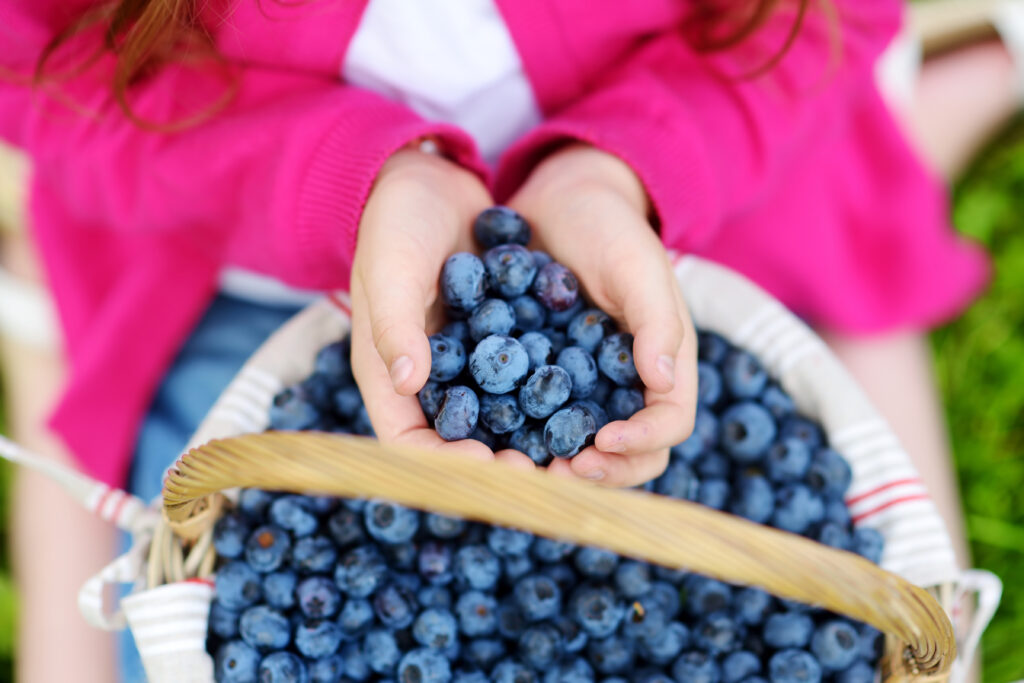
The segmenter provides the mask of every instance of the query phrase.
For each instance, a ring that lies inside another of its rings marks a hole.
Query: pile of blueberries
[[[440,277],[440,292],[452,321],[430,339],[432,358],[430,380],[418,394],[425,416],[445,440],[476,438],[495,450],[510,447],[525,453],[537,464],[546,465],[552,457],[570,458],[592,443],[596,432],[610,420],[627,419],[645,404],[632,354],[633,336],[617,330],[614,321],[602,311],[585,306],[575,274],[544,252],[527,250],[531,229],[520,215],[502,206],[485,210],[474,222],[474,236],[485,251],[481,259],[467,251],[455,254],[446,261]]]
[[[278,682],[397,681],[401,683],[588,683],[599,680],[609,683],[873,683],[883,639],[879,631],[816,608],[776,598],[759,589],[730,586],[716,580],[514,530],[417,511],[382,500],[350,500],[245,489],[236,507],[215,526],[214,545],[220,557],[207,641],[219,682]],[[643,487],[653,493],[696,502],[862,555],[877,564],[883,540],[875,530],[854,527],[843,497],[852,479],[848,463],[828,446],[819,425],[797,414],[793,402],[754,358],[713,333],[700,332],[698,406],[694,434],[673,449],[667,471]],[[277,395],[270,413],[271,429],[309,429],[373,435],[352,375],[347,340],[322,348],[311,376]],[[510,410],[482,407],[491,399],[480,397],[480,422],[464,433],[497,445],[531,424],[525,452],[541,463],[562,452],[563,431],[547,439],[548,424],[526,422],[506,432],[496,429]],[[610,400],[620,388],[634,390],[635,377],[609,392],[603,404],[591,393],[568,406],[614,413]],[[617,376],[602,367],[598,350],[599,383]],[[453,403],[450,393],[455,383],[445,389],[442,405]],[[488,382],[501,374],[500,367],[481,376]],[[555,310],[543,302],[549,327]]]

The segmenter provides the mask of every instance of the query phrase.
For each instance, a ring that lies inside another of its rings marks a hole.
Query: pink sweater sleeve
[[[501,202],[514,192],[540,158],[568,140],[582,141],[611,152],[630,164],[644,183],[658,215],[663,241],[672,248],[692,249],[706,243],[725,220],[750,210],[778,184],[786,182],[786,171],[809,146],[843,128],[850,101],[872,86],[873,63],[899,25],[899,3],[889,0],[841,0],[835,3],[839,19],[834,25],[818,14],[809,14],[799,35],[782,60],[765,75],[750,79],[747,74],[780,48],[793,19],[778,15],[741,48],[707,55],[696,51],[678,30],[658,34],[637,48],[626,61],[589,88],[588,94],[558,111],[549,112],[545,122],[508,150],[499,167],[496,197]]]
[[[329,288],[347,285],[360,213],[379,169],[392,152],[420,136],[436,136],[444,150],[462,164],[483,173],[472,139],[454,127],[426,122],[404,106],[329,77],[255,65],[234,66],[236,93],[227,106],[179,132],[144,131],[121,112],[110,91],[110,60],[104,59],[88,72],[60,85],[60,99],[33,92],[23,85],[0,78],[0,136],[25,149],[34,161],[35,183],[45,183],[50,200],[59,200],[77,223],[119,232],[201,231],[210,250],[230,251],[231,258],[305,288]],[[225,79],[214,70],[170,66],[140,85],[131,96],[136,113],[146,121],[173,122],[207,107],[225,92]],[[19,31],[19,49],[0,57],[0,66],[23,71],[33,63],[41,45],[23,37],[34,35],[30,25]],[[8,20],[32,24],[34,9],[16,10]]]

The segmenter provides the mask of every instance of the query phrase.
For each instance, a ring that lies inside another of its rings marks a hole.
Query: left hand
[[[570,460],[557,460],[548,467],[554,473],[591,479],[612,486],[632,486],[651,479],[663,471],[668,461],[668,449],[686,438],[692,430],[696,404],[696,335],[666,252],[648,220],[649,201],[641,181],[623,161],[594,147],[572,144],[554,153],[539,165],[508,205],[524,216],[533,227],[537,245],[574,272],[593,305],[613,316],[622,328],[634,334],[634,361],[645,390],[646,407],[627,421],[610,422],[599,431],[594,444]]]

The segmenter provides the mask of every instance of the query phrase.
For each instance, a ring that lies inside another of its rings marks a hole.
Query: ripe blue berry
[[[643,394],[639,389],[617,387],[611,393],[608,403],[608,414],[611,420],[627,420],[634,414],[643,408],[645,404]]]
[[[795,438],[803,442],[812,451],[822,446],[824,442],[824,437],[818,425],[806,418],[796,415],[790,415],[782,420],[779,427],[779,439]]]
[[[852,471],[846,460],[834,450],[827,448],[821,448],[814,452],[806,478],[811,488],[830,498],[842,498],[849,487],[852,480]]]
[[[536,683],[537,679],[536,675],[533,671],[514,659],[508,658],[497,663],[491,673],[490,680],[494,683]]]
[[[739,590],[735,593],[733,600],[733,610],[740,622],[747,625],[754,625],[762,623],[773,608],[773,598],[766,592],[760,589],[747,587]]]
[[[570,344],[581,347],[589,352],[593,353],[603,338],[614,331],[615,327],[614,323],[608,315],[602,311],[593,308],[584,310],[578,314],[569,322],[566,333]]]
[[[466,353],[462,342],[457,339],[439,333],[430,336],[429,341],[431,349],[431,364],[430,379],[436,382],[447,382],[458,376],[464,368],[466,363]]]
[[[464,520],[434,513],[427,513],[424,518],[424,525],[428,533],[437,538],[444,539],[452,539],[461,535],[466,530],[466,523]]]
[[[824,517],[824,504],[822,498],[811,491],[807,486],[797,483],[792,483],[779,488],[776,493],[775,509],[771,521],[772,525],[780,529],[794,533],[803,533],[812,525],[821,522]]]
[[[351,598],[365,598],[372,594],[381,584],[387,574],[388,569],[382,556],[375,546],[366,545],[356,547],[344,555],[335,568],[334,577],[335,583],[341,591]]]
[[[495,434],[504,434],[514,431],[522,426],[526,417],[520,406],[519,402],[513,394],[496,395],[490,394],[484,394],[480,399],[479,421],[491,432]]]
[[[400,660],[397,672],[397,680],[401,683],[448,683],[451,677],[449,660],[439,650],[425,648],[408,651]]]
[[[303,430],[312,428],[319,418],[319,411],[312,398],[301,386],[292,386],[284,389],[275,396],[269,410],[269,428],[276,430]]]
[[[504,556],[520,555],[526,553],[533,541],[533,535],[528,532],[504,527],[492,527],[487,532],[487,540],[488,546],[496,555]]]
[[[549,310],[557,312],[566,311],[577,302],[579,295],[579,284],[574,274],[563,265],[556,262],[552,262],[545,265],[538,270],[532,286],[533,293],[540,302]]]
[[[771,517],[774,510],[774,494],[771,486],[763,476],[751,474],[740,477],[734,488],[734,497],[729,511],[760,524],[766,524]]]
[[[842,620],[831,620],[818,627],[811,640],[811,651],[817,658],[822,668],[828,672],[842,671],[852,665],[857,659],[859,646],[858,633],[850,623]]]
[[[570,346],[561,350],[557,356],[556,365],[566,371],[571,381],[571,388],[570,397],[577,399],[583,399],[590,395],[596,388],[599,376],[596,362],[593,356],[584,349],[577,346]]]
[[[751,354],[743,350],[733,349],[726,356],[722,364],[722,375],[726,388],[733,397],[740,399],[751,399],[756,397],[763,391],[768,381],[767,373],[759,361]]]
[[[459,585],[479,590],[489,590],[495,586],[500,575],[500,563],[497,557],[488,547],[481,545],[462,546],[456,553],[455,560],[455,578]]]
[[[339,683],[343,680],[345,669],[345,662],[343,657],[339,654],[331,654],[331,655],[307,662],[307,665],[310,683]]]
[[[485,391],[496,394],[506,393],[516,388],[526,376],[529,366],[529,359],[525,350],[517,340],[506,336],[494,335],[481,340],[470,356],[469,370],[477,384]]]
[[[568,458],[574,456],[583,448],[591,444],[597,431],[596,423],[592,415],[581,407],[575,405],[560,410],[553,414],[545,423],[544,432],[545,443],[549,453],[558,458]]]
[[[251,529],[249,519],[241,513],[230,513],[220,518],[214,526],[213,537],[214,547],[219,556],[229,559],[234,559],[241,556]]]
[[[511,306],[506,302],[500,299],[487,299],[476,308],[468,320],[471,339],[476,342],[493,335],[508,335],[512,330],[515,324],[515,313]]]
[[[360,636],[366,632],[374,622],[375,616],[372,604],[367,599],[356,599],[350,598],[345,603],[338,618],[337,622],[345,639],[351,639]]]
[[[301,573],[325,573],[332,570],[337,560],[337,547],[327,536],[317,535],[300,538],[293,546],[291,559],[293,567]]]
[[[327,521],[327,532],[340,549],[362,542],[366,537],[361,524],[359,513],[346,507],[341,506],[331,514]]]
[[[373,596],[372,603],[378,619],[385,627],[392,629],[404,629],[412,623],[416,613],[416,604],[415,595],[404,587],[393,581],[382,588]]]
[[[295,647],[302,655],[311,659],[316,659],[330,655],[336,652],[342,641],[342,632],[336,623],[326,620],[309,619],[301,623],[296,627],[295,636]]]
[[[543,621],[555,617],[561,611],[561,591],[558,586],[551,578],[541,575],[533,575],[521,579],[515,584],[514,593],[516,603],[525,619],[529,622]]]
[[[863,660],[858,660],[847,669],[837,674],[835,678],[836,683],[873,683],[875,679],[875,668]]]
[[[751,676],[756,675],[761,672],[761,660],[757,655],[749,651],[741,650],[730,654],[723,660],[722,665],[723,683],[739,683]]]
[[[402,544],[411,540],[415,535],[419,527],[420,512],[388,501],[372,500],[366,506],[364,510],[364,522],[367,530],[374,539],[386,544]]]
[[[657,632],[637,641],[640,653],[650,663],[658,665],[666,665],[679,655],[681,651],[689,645],[691,638],[690,630],[680,622],[669,622],[667,626]]]
[[[527,353],[529,362],[528,367],[531,371],[539,367],[553,362],[554,356],[551,340],[542,332],[534,331],[530,331],[525,333],[519,338],[519,342]]]
[[[793,649],[785,649],[774,654],[771,658],[769,664],[769,673],[772,683],[820,683],[822,676],[821,666],[811,654],[803,650]]]
[[[794,438],[786,438],[775,442],[769,448],[765,456],[766,468],[766,474],[771,481],[776,482],[798,481],[806,475],[811,462],[811,452],[804,442]]]
[[[838,549],[849,550],[852,542],[852,537],[846,527],[828,521],[819,528],[815,537],[822,544]]]
[[[619,593],[624,597],[630,599],[636,599],[646,594],[651,589],[651,574],[650,567],[647,563],[633,560],[624,560],[616,567],[614,575],[615,585]]]
[[[486,275],[486,270],[482,261],[474,255],[466,252],[461,252],[453,255],[447,259],[442,269],[440,281],[440,286],[442,297],[448,307],[457,312],[468,313],[482,303],[485,297]]]
[[[336,585],[328,577],[316,575],[303,580],[296,587],[295,594],[298,605],[303,615],[310,618],[324,618],[333,616],[341,608],[341,595]]]
[[[716,659],[701,651],[691,651],[683,654],[675,661],[672,667],[672,674],[675,681],[685,681],[689,683],[718,683],[721,679],[721,669]]]
[[[655,481],[655,489],[659,494],[682,500],[697,500],[699,485],[699,480],[691,468],[685,462],[677,461],[669,464],[662,476]]]
[[[707,362],[700,361],[697,366],[698,372],[698,404],[710,407],[716,406],[721,400],[723,396],[723,388],[724,384],[720,373],[717,367]]]
[[[279,527],[290,532],[296,538],[311,534],[316,530],[318,522],[310,499],[304,496],[296,495],[285,495],[276,499],[270,506],[269,515],[271,521]]]
[[[226,683],[257,683],[260,660],[260,655],[256,650],[241,640],[232,640],[223,644],[216,653],[214,665],[216,681]]]
[[[563,638],[560,632],[552,625],[545,623],[532,626],[526,629],[518,640],[518,654],[523,663],[536,670],[543,671],[555,665],[563,655]]]
[[[791,397],[782,390],[777,384],[769,383],[759,398],[761,404],[765,406],[777,421],[782,421],[797,409]]]
[[[814,627],[813,621],[806,613],[800,612],[787,611],[771,615],[765,623],[763,634],[765,643],[774,648],[798,648],[806,646],[810,640]]]
[[[686,603],[689,614],[699,617],[719,611],[729,606],[731,599],[731,588],[723,582],[705,576],[692,576],[686,583],[687,598]]]
[[[503,206],[494,206],[483,211],[475,219],[473,225],[473,231],[476,241],[483,247],[487,249],[504,244],[513,244],[526,245],[530,239],[530,227],[523,217],[513,210]],[[544,252],[533,252],[536,254]]]
[[[738,462],[746,464],[758,461],[772,442],[776,434],[776,426],[770,413],[759,404],[747,401],[731,405],[721,417],[721,443],[726,452]]]
[[[636,644],[632,641],[619,635],[614,635],[601,640],[591,640],[588,646],[588,660],[600,674],[621,674],[629,672],[633,665],[636,655]]]
[[[543,427],[524,425],[511,434],[509,441],[509,447],[524,453],[538,466],[548,465],[552,456],[548,453],[544,438]]]
[[[555,365],[544,365],[537,368],[530,376],[519,392],[518,401],[523,413],[531,418],[546,418],[560,408],[570,397],[573,385],[569,373],[562,367]]]
[[[239,610],[233,610],[226,607],[219,601],[215,600],[211,603],[209,617],[209,631],[221,639],[228,640],[233,639],[238,637],[238,624],[241,613]]]
[[[694,643],[701,649],[712,654],[721,655],[734,651],[741,646],[745,630],[743,626],[739,624],[726,612],[719,612],[705,617],[693,630]]]
[[[415,640],[421,645],[441,650],[446,648],[453,643],[457,642],[458,632],[458,625],[454,616],[449,610],[437,608],[429,608],[422,611],[415,619],[412,630],[412,634]]]
[[[697,496],[697,502],[712,508],[720,510],[724,510],[731,494],[731,488],[729,484],[725,479],[717,478],[703,479],[699,484]]]
[[[270,505],[278,495],[259,489],[250,488],[241,490],[239,497],[238,508],[249,519],[257,522],[263,519]]]
[[[592,638],[605,638],[615,632],[623,617],[624,609],[617,602],[611,589],[603,586],[584,586],[570,599],[569,612],[586,633]]]
[[[469,637],[488,636],[497,629],[497,612],[498,606],[493,596],[484,593],[476,590],[471,590],[462,594],[456,602],[455,613],[458,619],[461,632]]]
[[[877,530],[865,527],[861,527],[854,530],[852,542],[852,550],[863,557],[876,564],[880,562],[884,546],[884,540],[881,534]]]
[[[515,317],[514,333],[523,333],[541,330],[547,322],[547,312],[543,305],[531,296],[523,295],[515,298],[510,301]]]
[[[515,244],[495,246],[484,253],[483,260],[487,273],[489,286],[494,293],[506,299],[511,299],[525,294],[529,289],[539,269],[535,262],[531,253],[521,245]]]
[[[401,652],[393,634],[385,629],[373,629],[367,633],[363,640],[362,650],[366,663],[371,670],[382,675],[390,675],[397,665],[401,656]]]
[[[239,623],[239,633],[243,640],[252,647],[261,651],[279,650],[287,646],[291,639],[291,625],[288,618],[280,611],[265,605],[258,605],[249,608],[242,612]]]
[[[630,333],[617,333],[605,337],[600,343],[596,352],[598,366],[602,373],[616,384],[620,386],[628,387],[636,384],[639,379],[632,355],[633,337]]]
[[[492,668],[494,664],[506,654],[506,648],[501,639],[487,638],[478,638],[468,642],[463,649],[462,658],[467,664],[486,671]],[[484,682],[488,681],[485,676]]]
[[[476,428],[479,415],[479,401],[475,392],[468,387],[459,385],[448,388],[445,392],[444,397],[434,419],[434,424],[438,433],[444,440],[451,441],[465,439],[471,436]]]
[[[219,602],[225,607],[232,610],[241,610],[257,603],[262,597],[262,589],[260,577],[249,564],[242,561],[232,561],[220,568],[216,575],[215,582],[215,593]]]

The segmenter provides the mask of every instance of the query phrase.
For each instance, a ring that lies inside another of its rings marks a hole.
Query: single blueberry
[[[341,606],[341,595],[336,585],[327,577],[317,575],[303,580],[297,585],[295,593],[297,602],[302,614],[307,617],[316,619],[330,617],[336,614]]]
[[[459,340],[464,346],[469,343],[470,337],[468,324],[463,320],[455,320],[448,323],[441,329],[440,333],[446,336]]]
[[[811,463],[811,452],[804,442],[794,438],[786,438],[777,441],[769,447],[765,457],[766,471],[768,478],[774,482],[796,481],[802,479],[806,474]]]
[[[420,612],[413,623],[412,632],[413,637],[420,645],[438,649],[444,649],[458,640],[458,624],[453,614],[446,609],[434,608],[428,608]]]
[[[258,605],[249,608],[242,612],[239,622],[239,633],[243,640],[253,648],[264,652],[282,649],[287,646],[291,639],[291,625],[287,616],[280,611],[266,605]]]
[[[738,590],[734,595],[732,606],[734,614],[741,623],[748,625],[754,625],[762,623],[773,608],[773,600],[770,594],[760,589],[749,587]]]
[[[695,468],[699,476],[703,479],[729,479],[732,469],[732,464],[730,459],[716,451],[708,451],[703,453],[696,462]]]
[[[314,372],[332,377],[338,384],[351,383],[352,379],[350,360],[350,342],[347,338],[327,345],[321,348],[315,355]]]
[[[487,545],[496,555],[503,556],[520,555],[528,552],[534,536],[528,532],[509,528],[494,526],[487,531]]]
[[[257,683],[260,660],[260,655],[254,648],[241,640],[231,640],[220,646],[216,653],[214,664],[215,677],[218,682],[229,683]]]
[[[515,313],[511,306],[502,299],[487,299],[473,310],[468,322],[471,338],[475,343],[491,335],[508,335],[512,330],[515,324]]]
[[[845,526],[841,526],[831,522],[826,522],[820,526],[814,536],[820,543],[837,549],[848,550],[851,548],[852,538],[850,533]]]
[[[772,526],[790,532],[800,534],[805,532],[810,526],[821,522],[824,517],[824,504],[822,498],[810,490],[807,486],[797,483],[791,483],[783,486],[776,491],[775,498],[775,508],[771,521]]]
[[[552,262],[545,265],[538,270],[532,286],[533,291],[537,299],[547,308],[552,311],[565,311],[575,304],[579,296],[579,284],[574,274],[562,264],[556,262]]]
[[[466,363],[466,355],[464,346],[458,339],[441,334],[435,334],[428,337],[431,349],[431,364],[430,379],[436,382],[447,382],[458,376],[464,368]]]
[[[884,538],[877,530],[865,527],[855,528],[853,533],[852,544],[852,550],[856,553],[876,564],[880,563],[884,546]]]
[[[836,683],[873,683],[875,680],[875,668],[870,664],[863,660],[858,660],[848,668],[835,676]]]
[[[448,659],[438,650],[427,648],[419,648],[405,653],[398,664],[397,679],[398,683],[448,683],[451,677],[450,664]]]
[[[502,640],[491,638],[478,638],[470,641],[464,646],[462,657],[466,664],[486,671],[491,669],[496,662],[506,654],[506,648]],[[484,682],[488,681],[485,676]]]
[[[617,602],[611,589],[604,586],[584,586],[570,599],[569,612],[588,635],[593,638],[605,638],[614,633],[622,620],[624,609]]]
[[[575,545],[569,542],[560,541],[544,537],[537,537],[531,549],[533,555],[538,561],[549,563],[559,562],[577,549]]]
[[[720,581],[707,577],[695,575],[689,578],[686,583],[686,606],[689,613],[699,618],[724,609],[728,607],[732,598],[730,586]]]
[[[523,425],[526,417],[520,407],[520,403],[514,395],[508,394],[498,395],[484,394],[480,399],[479,421],[494,434],[503,434],[515,431]]]
[[[490,681],[493,683],[537,683],[537,676],[533,671],[515,659],[506,658],[496,664],[490,675]]]
[[[515,317],[515,324],[512,332],[521,334],[542,329],[545,325],[547,320],[547,312],[543,305],[531,296],[523,295],[515,298],[510,301]]]
[[[578,314],[569,322],[566,332],[569,343],[583,348],[592,354],[605,336],[614,332],[615,324],[607,314],[597,309],[586,309]]]
[[[578,406],[588,413],[594,421],[596,431],[598,431],[606,425],[609,421],[608,415],[604,409],[597,403],[589,399],[576,400],[571,406]]]
[[[513,244],[526,245],[530,239],[530,226],[523,217],[512,209],[502,206],[494,206],[483,211],[474,219],[473,226],[474,237],[480,245],[486,249],[505,244]]]
[[[213,545],[218,555],[227,559],[235,559],[242,555],[251,530],[249,519],[244,515],[238,512],[234,512],[222,516],[215,524],[213,534]]]
[[[521,579],[515,584],[514,593],[516,603],[527,622],[535,622],[550,619],[556,616],[561,611],[561,591],[556,583],[549,577],[541,575],[533,575]]]
[[[782,420],[779,427],[779,439],[795,438],[801,441],[812,451],[822,446],[824,442],[824,436],[819,426],[809,419],[796,415],[790,415]]]
[[[342,642],[342,633],[337,624],[331,621],[312,619],[307,619],[297,626],[295,632],[295,648],[304,656],[311,659],[318,659],[335,653]]]
[[[301,538],[296,541],[292,549],[291,560],[293,567],[298,571],[304,573],[325,573],[332,570],[337,560],[337,547],[328,537],[320,535],[314,535]]]
[[[337,621],[343,635],[346,640],[361,636],[372,626],[375,616],[372,604],[368,600],[360,598],[350,598],[345,602]]]
[[[524,380],[529,368],[529,359],[525,350],[517,340],[507,336],[493,335],[481,340],[470,356],[469,370],[477,384],[485,391],[496,394],[506,393],[513,390]]]
[[[588,646],[588,660],[600,674],[621,674],[629,672],[632,668],[636,655],[636,643],[620,635],[613,635],[601,640],[591,640]]]
[[[250,565],[242,561],[231,561],[219,569],[215,578],[215,594],[224,607],[233,610],[241,610],[255,604],[262,599],[262,588],[260,576]]]
[[[589,637],[578,621],[568,616],[559,616],[552,623],[558,628],[564,639],[564,648],[565,652],[571,654],[583,651],[589,641]]]
[[[640,379],[635,366],[632,352],[633,344],[633,336],[628,333],[617,333],[605,337],[600,343],[596,351],[597,364],[601,372],[616,384],[620,386],[632,386]]]
[[[562,336],[561,347],[572,345],[568,341],[567,335],[565,329],[568,325],[585,307],[584,302],[582,298],[578,298],[575,303],[563,311],[557,311],[549,310],[547,318],[547,328],[551,328],[559,331]]]
[[[574,405],[560,410],[553,414],[545,423],[544,432],[545,443],[550,454],[559,458],[568,458],[574,456],[583,448],[591,444],[597,431],[595,420],[589,412],[578,406]]]
[[[496,451],[500,450],[506,446],[506,439],[505,435],[498,435],[488,429],[480,423],[478,417],[478,425],[469,438],[480,442],[492,451]]]
[[[529,377],[520,390],[518,401],[523,413],[531,418],[546,418],[560,408],[570,397],[573,386],[569,373],[562,367],[555,365],[544,365],[537,368]]]
[[[652,581],[651,576],[651,568],[647,563],[633,560],[624,560],[617,565],[614,575],[615,585],[620,595],[628,599],[636,599],[650,591]]]
[[[336,653],[307,662],[307,665],[310,683],[339,683],[343,680],[344,672],[344,658],[339,654]]]
[[[769,661],[769,675],[772,683],[820,683],[822,676],[821,666],[811,654],[803,650],[795,649],[784,649],[774,654]]]
[[[507,640],[514,640],[518,639],[527,627],[527,621],[516,603],[513,595],[505,598],[503,602],[499,605],[497,613],[497,631],[500,636]]]
[[[471,590],[462,594],[456,602],[455,613],[459,622],[460,631],[470,638],[489,635],[497,630],[497,614],[498,606],[494,597],[477,590]]]
[[[807,481],[811,488],[830,498],[841,499],[848,489],[852,480],[852,471],[846,460],[837,452],[829,448],[820,448],[814,452],[806,477]]]
[[[544,623],[531,626],[525,630],[518,640],[518,653],[521,661],[528,666],[536,670],[543,671],[557,664],[563,653],[563,636],[552,624]]]
[[[764,624],[763,635],[766,644],[776,649],[805,647],[809,642],[814,628],[812,618],[803,612],[786,611],[770,615]]]
[[[854,627],[849,622],[837,619],[826,622],[817,628],[811,640],[811,652],[816,656],[821,667],[827,672],[836,672],[844,670],[850,666],[857,660],[859,647],[858,634]]]
[[[648,641],[652,642],[665,632],[671,619],[661,603],[661,596],[648,594],[632,600],[626,607],[620,630],[621,634],[635,641]],[[676,597],[678,601],[678,592]]]
[[[484,253],[483,258],[491,291],[507,300],[526,294],[539,270],[531,253],[520,244],[503,244],[489,249]]]
[[[250,535],[246,544],[245,559],[252,568],[259,572],[265,573],[277,570],[287,559],[291,545],[288,533],[282,528],[272,525],[268,525],[256,528]]]
[[[790,396],[780,387],[777,384],[769,383],[760,395],[759,400],[764,407],[769,410],[777,421],[782,421],[796,410],[795,404]]]
[[[541,332],[535,331],[529,331],[519,337],[519,341],[527,353],[529,362],[528,366],[531,371],[538,367],[550,364],[555,358],[551,341],[546,335]]]
[[[726,356],[722,364],[722,376],[726,388],[731,395],[738,399],[752,399],[757,397],[763,390],[767,384],[768,378],[767,372],[761,364],[751,353],[738,349],[733,349]]]
[[[420,515],[418,511],[397,504],[392,502],[374,499],[368,502],[364,510],[364,521],[366,529],[373,538],[382,543],[389,544],[403,544],[411,540],[415,535],[419,527]]]
[[[295,538],[311,534],[316,530],[318,522],[312,502],[308,497],[299,495],[284,495],[277,499],[271,504],[269,517],[272,522],[283,529],[291,532]]]
[[[419,549],[417,560],[418,573],[429,583],[433,585],[446,585],[454,579],[453,566],[453,553],[450,545],[441,543],[432,539],[422,543]]]
[[[319,411],[312,398],[303,387],[297,385],[284,389],[275,396],[269,409],[269,428],[275,430],[304,430],[309,429],[316,423],[320,416]]]
[[[417,608],[415,596],[397,583],[393,581],[377,591],[372,598],[375,614],[382,625],[393,630],[403,629],[411,625],[415,617]]]
[[[233,639],[238,637],[238,630],[239,620],[241,613],[239,610],[233,610],[226,607],[218,600],[214,600],[211,604],[209,616],[209,629],[211,633],[222,639],[227,640]]]
[[[447,441],[459,440],[469,438],[476,428],[479,414],[479,401],[475,392],[467,386],[452,386],[446,390],[443,399],[435,417],[434,426],[440,436]]]
[[[370,630],[363,639],[361,650],[368,667],[375,672],[382,675],[388,675],[392,673],[397,665],[401,656],[401,651],[392,632],[380,628]]]
[[[380,586],[388,572],[388,568],[383,557],[375,546],[363,545],[351,550],[343,556],[335,568],[334,579],[338,588],[350,598],[365,598],[372,594]]]
[[[722,662],[723,683],[738,683],[761,672],[761,658],[752,652],[744,650],[740,650],[731,653]]]
[[[672,675],[675,681],[690,683],[718,683],[721,679],[721,670],[717,659],[705,652],[696,650],[682,654],[672,665]]]
[[[338,389],[333,393],[332,400],[332,406],[336,416],[344,420],[353,420],[358,414],[363,405],[362,397],[357,387],[353,386],[345,386]]]
[[[582,399],[588,397],[596,387],[599,377],[597,364],[593,356],[584,349],[577,346],[570,346],[563,349],[557,356],[556,365],[567,372],[571,381],[571,397],[575,399]]]
[[[548,452],[544,439],[543,427],[524,425],[511,434],[509,441],[509,447],[524,453],[538,466],[546,466],[551,460],[551,456]]]
[[[717,367],[709,363],[703,361],[699,361],[697,366],[698,372],[698,392],[697,396],[698,404],[706,406],[710,408],[716,406],[721,400],[723,396],[723,381],[720,373]]]
[[[490,590],[495,586],[500,575],[500,563],[497,557],[488,547],[481,545],[469,545],[461,548],[456,552],[455,561],[455,578],[459,585],[479,590]]]
[[[726,612],[720,612],[707,616],[694,627],[693,634],[695,644],[704,651],[717,655],[723,655],[735,651],[741,646],[745,632],[745,628]]]
[[[774,510],[774,492],[769,482],[762,476],[754,474],[742,475],[737,481],[734,490],[734,497],[730,507],[731,512],[761,524],[767,523]]]
[[[263,520],[270,505],[277,496],[277,494],[262,490],[253,488],[242,489],[239,495],[238,505],[238,509],[251,520],[258,522]]]
[[[669,622],[667,626],[655,634],[638,640],[640,654],[650,663],[664,666],[678,656],[681,651],[689,645],[691,637],[689,629],[682,622]]]
[[[698,332],[698,356],[699,360],[718,365],[722,363],[732,346],[722,337],[716,333],[705,331]]]
[[[717,510],[724,510],[731,494],[731,488],[729,484],[725,479],[717,478],[701,479],[698,489],[697,498],[697,502]]]
[[[644,407],[645,403],[643,394],[640,390],[631,388],[617,387],[611,393],[607,406],[609,416],[611,420],[627,420]]]
[[[721,443],[726,452],[739,463],[748,464],[758,461],[775,438],[776,426],[771,414],[759,404],[749,401],[732,404],[722,415],[720,427],[721,431]]]
[[[503,569],[503,575],[507,581],[514,582],[527,575],[533,572],[535,567],[532,558],[527,554],[511,555],[502,559]]]
[[[549,320],[549,327],[544,328],[540,331],[551,343],[552,352],[555,357],[567,346],[567,339],[564,332],[550,326],[550,318]]]
[[[844,528],[850,527],[852,519],[848,508],[844,500],[836,499],[826,500],[825,509],[825,521],[834,523]]]
[[[367,657],[359,643],[355,642],[350,642],[343,645],[339,653],[342,659],[343,681],[347,679],[354,681],[365,681],[369,680],[371,673]]]
[[[544,683],[594,683],[596,679],[593,669],[584,657],[577,657],[573,659],[564,660],[557,666],[546,671],[544,677]]]
[[[651,589],[646,597],[650,598],[666,616],[666,618],[671,619],[675,618],[680,612],[682,602],[679,587],[664,580],[659,580],[652,583]]]
[[[440,281],[440,287],[443,300],[453,310],[460,313],[468,313],[484,301],[486,284],[486,270],[482,261],[473,254],[465,252],[459,252],[448,258],[443,266]]]
[[[466,528],[466,523],[464,520],[434,513],[427,513],[424,518],[424,525],[427,532],[437,538],[444,539],[453,539],[463,534]]]
[[[655,482],[655,491],[659,494],[682,500],[696,500],[698,495],[700,481],[690,466],[683,462],[677,461],[669,464],[665,471]]]
[[[877,661],[882,655],[884,651],[885,641],[885,635],[877,629],[867,624],[860,624],[859,629],[859,639],[858,646],[859,656],[872,662]]]
[[[365,533],[362,526],[359,513],[346,507],[342,506],[333,512],[327,520],[327,531],[329,535],[339,548],[343,548],[360,543],[365,540]]]

